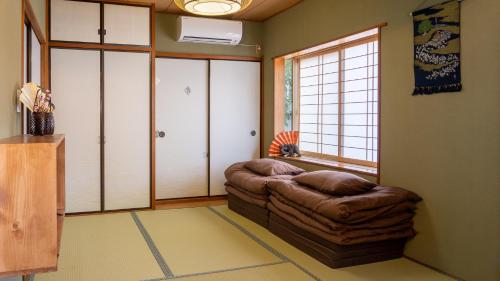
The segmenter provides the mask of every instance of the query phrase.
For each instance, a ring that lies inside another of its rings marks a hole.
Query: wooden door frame
[[[264,103],[263,98],[263,57],[242,56],[220,55],[214,55],[194,53],[186,53],[166,52],[156,51],[156,58],[186,59],[199,60],[204,60],[208,61],[208,106],[210,106],[210,61],[215,60],[256,62],[260,63],[260,98],[259,135],[260,157],[263,157],[263,128],[264,114],[263,107]],[[156,200],[156,194],[154,194],[155,198],[155,205],[174,203],[178,202],[180,200],[189,201],[212,200],[215,198],[225,198],[225,195],[210,195],[210,158],[208,163],[208,196],[200,196],[183,198],[165,199],[160,199]],[[209,150],[210,151],[210,111],[209,110],[208,119],[208,132],[207,139]],[[156,147],[151,157],[156,161]],[[152,128],[152,134],[155,135],[156,127]],[[152,178],[152,182],[156,182],[156,178]],[[156,114],[154,111],[153,119],[155,119]]]

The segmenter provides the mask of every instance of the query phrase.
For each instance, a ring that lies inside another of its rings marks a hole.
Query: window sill
[[[292,157],[276,156],[275,159],[281,160],[285,160],[302,163],[316,165],[343,171],[358,173],[374,177],[378,177],[378,172],[377,168],[358,165],[347,163],[340,162],[332,160],[321,159],[308,156]]]

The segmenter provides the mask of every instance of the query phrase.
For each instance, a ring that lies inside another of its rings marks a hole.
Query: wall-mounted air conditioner
[[[239,21],[226,20],[207,18],[191,17],[183,16],[179,16],[177,20],[177,42],[186,42],[205,43],[216,44],[237,45],[241,40],[243,32],[243,23]]]

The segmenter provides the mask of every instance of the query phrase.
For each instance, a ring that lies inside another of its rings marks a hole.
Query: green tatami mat
[[[137,212],[138,216],[150,235],[156,246],[175,276],[221,270],[279,262],[281,259],[277,257],[229,223],[222,219],[207,208],[177,209],[157,211],[149,211]]]
[[[116,214],[96,215],[69,217],[65,218],[59,259],[58,272],[35,275],[35,281],[133,281],[163,277],[164,275],[129,212]]]

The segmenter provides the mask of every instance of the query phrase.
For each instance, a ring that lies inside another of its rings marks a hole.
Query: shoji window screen
[[[297,59],[298,65],[298,101],[300,141],[300,149],[307,154],[340,160],[353,163],[374,166],[377,161],[378,121],[378,40],[376,38],[369,40],[365,40],[361,43],[335,48],[329,51],[303,57]]]

